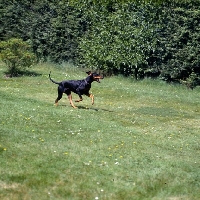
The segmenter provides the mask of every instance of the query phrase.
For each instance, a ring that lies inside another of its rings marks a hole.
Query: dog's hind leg
[[[55,105],[58,106],[58,101],[62,98],[63,92],[63,87],[59,86],[58,89],[58,96],[55,101]]]
[[[55,103],[55,105],[58,106],[58,102],[62,97],[62,95],[60,95],[56,98]]]

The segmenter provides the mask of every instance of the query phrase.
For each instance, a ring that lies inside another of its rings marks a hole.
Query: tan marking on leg
[[[80,100],[76,100],[75,102],[79,102],[83,100],[84,99],[78,99]]]
[[[86,96],[90,97],[92,100],[92,106],[94,103],[94,95],[90,94]]]
[[[72,99],[72,95],[70,95],[72,94],[68,95],[68,98],[72,107],[74,108],[78,108],[75,106],[74,105]]]
[[[58,100],[56,98],[55,103],[55,104],[53,105],[58,106]]]

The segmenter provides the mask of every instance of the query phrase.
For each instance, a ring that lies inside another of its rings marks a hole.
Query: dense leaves
[[[30,1],[26,0],[16,0],[8,1],[2,0],[0,3],[0,39],[5,40],[15,37],[30,41],[34,52],[36,54],[38,61],[44,61],[48,59],[55,62],[72,62],[84,67],[84,66],[102,70],[106,73],[111,74],[123,74],[127,76],[133,75],[136,79],[146,77],[159,77],[168,81],[176,81],[187,84],[192,87],[198,85],[200,81],[200,54],[199,50],[200,34],[200,1],[192,0],[175,1],[163,0],[148,0],[134,1],[126,0],[122,1],[68,0],[61,0],[57,1],[53,0],[34,0]]]
[[[154,7],[147,4],[142,6],[130,3],[132,4],[121,4],[123,5],[115,4],[109,5],[109,7],[105,7],[99,6],[99,8],[96,7],[98,11],[95,12],[96,16],[92,20],[92,24],[91,28],[84,37],[81,41],[80,46],[80,52],[82,53],[83,63],[94,66],[112,73],[121,73],[127,75],[133,74],[137,75],[139,71],[143,70],[143,68],[147,63],[147,57],[149,51],[153,51],[155,44],[155,37],[154,33],[155,25],[150,23],[150,22],[154,16],[151,14],[154,8]],[[99,21],[100,16],[104,16],[100,19]]]
[[[167,80],[186,80],[194,72],[198,77],[200,73],[200,66],[199,68],[200,60],[200,50],[199,52],[200,43],[199,45],[200,39],[199,33],[200,27],[200,10],[192,6],[191,8],[185,9],[180,7],[174,8],[164,8],[169,11],[162,15],[162,26],[160,30],[159,30],[157,47],[154,56],[160,59],[156,59],[157,62],[152,64],[154,68],[158,66],[161,73],[161,77]],[[196,83],[198,84],[199,79]]]

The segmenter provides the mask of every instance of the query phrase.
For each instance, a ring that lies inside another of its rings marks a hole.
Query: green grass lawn
[[[106,78],[99,83],[93,83],[91,91],[95,96],[95,104],[91,106],[91,99],[85,96],[83,101],[75,104],[78,108],[74,110],[70,105],[66,95],[62,98],[58,107],[54,106],[54,102],[57,95],[57,86],[48,80],[48,72],[52,70],[52,78],[58,81],[66,79],[83,79],[87,76],[83,70],[67,66],[54,66],[50,64],[39,65],[32,69],[34,76],[25,76],[13,78],[7,78],[3,75],[6,69],[1,62],[0,67],[0,186],[0,200],[41,200],[52,199],[66,200],[70,199],[105,200],[109,199],[118,200],[140,199],[167,200],[195,200],[200,199],[200,106],[199,102],[200,88],[189,90],[183,86],[167,84],[157,80],[151,80],[135,81],[129,78],[115,77]],[[73,100],[78,99],[78,95],[73,94]]]

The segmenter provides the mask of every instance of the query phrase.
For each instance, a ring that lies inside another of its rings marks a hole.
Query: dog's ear
[[[89,76],[91,73],[91,71],[86,72]]]

